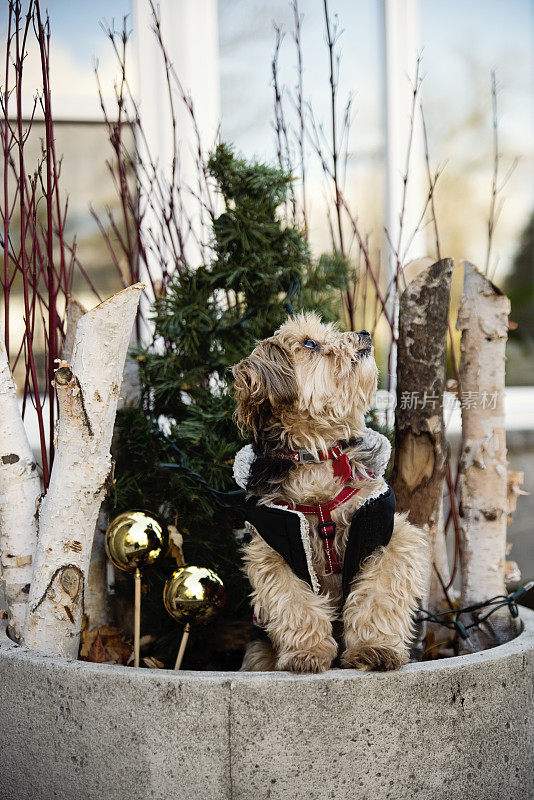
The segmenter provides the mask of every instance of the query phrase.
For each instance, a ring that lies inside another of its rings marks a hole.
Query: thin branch
[[[298,134],[298,143],[300,158],[302,203],[302,212],[305,236],[308,238],[308,222],[306,192],[306,172],[305,149],[305,115],[303,81],[303,62],[301,36],[302,17],[299,12],[298,0],[293,0],[294,37],[297,59],[297,85],[296,96],[297,100]]]

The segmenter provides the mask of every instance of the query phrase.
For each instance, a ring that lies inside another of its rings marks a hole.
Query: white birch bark
[[[65,336],[63,344],[61,356],[65,361],[70,362],[72,355],[78,323],[82,316],[87,313],[87,309],[78,301],[74,297],[70,296],[67,303],[66,314],[66,323]]]
[[[35,549],[37,526],[36,516],[37,504],[41,489],[38,471],[21,417],[12,376],[4,343],[0,338],[0,556],[2,583],[8,610],[8,630],[13,639],[20,640],[22,636],[33,567],[32,563]]]
[[[88,619],[88,625],[89,629],[111,624],[111,613],[109,592],[107,576],[108,572],[108,561],[104,546],[105,535],[109,522],[108,516],[103,505],[100,510],[94,534],[84,596],[84,613]]]
[[[507,459],[504,410],[505,358],[510,300],[471,264],[465,261],[464,289],[456,328],[462,331],[460,376],[461,386],[463,443],[460,461],[460,506],[462,605],[474,603],[505,593],[506,530],[508,509],[507,488]],[[502,642],[513,634],[508,609],[504,608],[491,616],[491,638]]]
[[[102,505],[100,510],[94,534],[89,567],[84,593],[84,614],[88,619],[89,628],[111,624],[110,606],[107,578],[107,568],[108,562],[104,545],[104,538],[108,523],[108,517]],[[72,356],[78,322],[88,310],[72,296],[68,300],[66,312],[66,332],[62,352],[62,358],[70,363]],[[124,394],[127,368],[125,367],[121,391],[121,395]]]
[[[112,471],[110,448],[124,364],[142,285],[136,284],[113,296],[80,318],[76,332],[71,365],[62,361],[54,377],[60,411],[57,432],[57,449],[49,487],[39,511],[39,534],[32,585],[30,592],[24,640],[28,648],[52,655],[77,658],[83,608],[83,598],[94,533],[99,511]]]

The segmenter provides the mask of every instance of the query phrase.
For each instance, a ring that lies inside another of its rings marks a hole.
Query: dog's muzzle
[[[358,352],[363,355],[367,355],[371,353],[372,347],[372,338],[370,332],[363,330],[357,333],[358,339]]]
[[[351,332],[345,335],[351,339],[356,351],[354,360],[355,364],[361,357],[366,357],[372,353],[372,338],[370,333],[366,329],[359,332]]]

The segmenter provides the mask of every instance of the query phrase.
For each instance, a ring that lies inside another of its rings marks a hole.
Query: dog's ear
[[[236,417],[239,427],[252,433],[256,442],[260,437],[262,428],[276,412],[297,400],[297,385],[293,365],[287,352],[279,345],[270,339],[259,343],[251,355],[232,368],[236,401]]]

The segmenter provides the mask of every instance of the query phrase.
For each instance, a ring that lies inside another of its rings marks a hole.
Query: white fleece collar
[[[366,468],[373,472],[376,477],[382,476],[388,464],[391,453],[391,445],[387,437],[372,429],[366,427],[360,446],[362,460]],[[251,466],[256,457],[252,445],[248,444],[239,450],[235,457],[233,468],[234,479],[240,488],[246,489]]]

